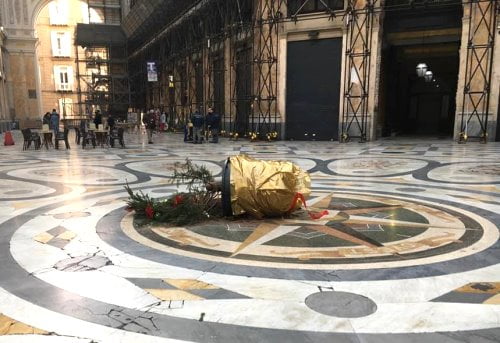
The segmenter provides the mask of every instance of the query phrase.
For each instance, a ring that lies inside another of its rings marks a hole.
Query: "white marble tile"
[[[42,280],[58,287],[79,295],[106,303],[133,309],[138,309],[146,307],[158,302],[158,299],[152,296],[143,290],[137,287],[123,278],[114,276],[114,275],[97,270],[95,271],[69,272],[52,271],[37,275]]]
[[[161,343],[180,343],[189,341],[184,341],[150,336],[111,328],[88,322],[48,310],[36,305],[30,303],[10,294],[0,287],[0,309],[3,314],[26,324],[49,332],[53,332],[59,336],[90,338],[95,341],[106,343],[116,343],[120,342],[127,343],[145,342],[150,343],[156,342]]]

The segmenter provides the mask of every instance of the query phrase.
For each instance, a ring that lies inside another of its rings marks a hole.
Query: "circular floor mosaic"
[[[312,269],[340,269],[387,268],[435,263],[462,257],[480,252],[495,243],[498,238],[498,232],[493,224],[471,212],[445,205],[374,194],[336,193],[317,193],[312,206],[317,210],[327,210],[329,214],[318,220],[313,220],[307,211],[301,211],[286,219],[258,220],[227,220],[213,221],[186,227],[150,226],[131,225],[130,220],[123,222],[124,231],[133,237],[133,230],[146,239],[160,243],[165,251],[195,258],[251,266],[267,266]]]

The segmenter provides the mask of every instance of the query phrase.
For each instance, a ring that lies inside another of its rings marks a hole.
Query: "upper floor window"
[[[100,23],[104,23],[104,10],[103,8],[99,9],[94,9],[96,8],[89,7],[87,3],[82,3],[81,5],[82,19],[82,23],[87,24]]]
[[[54,66],[54,77],[56,89],[56,91],[71,91],[73,88],[73,68],[69,66]]]
[[[344,0],[288,0],[288,16],[292,16],[309,13],[320,12],[330,12],[336,10],[342,10],[344,7]]]
[[[56,57],[71,57],[71,45],[70,36],[68,32],[51,32],[52,55]]]
[[[68,23],[68,17],[69,13],[67,3],[67,1],[63,0],[55,0],[49,3],[49,12],[50,24],[53,25],[67,25]]]

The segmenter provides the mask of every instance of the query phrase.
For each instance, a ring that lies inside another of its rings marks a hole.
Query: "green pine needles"
[[[185,184],[188,192],[177,193],[166,199],[159,199],[153,198],[141,191],[135,194],[128,184],[125,186],[130,198],[126,201],[129,210],[134,210],[137,216],[144,217],[152,221],[166,223],[178,226],[186,225],[190,225],[216,217],[221,217],[219,192],[207,189],[206,185],[214,182],[213,174],[204,166],[199,166],[194,164],[188,159],[183,163],[177,162],[174,166],[174,171],[173,180],[177,186]]]

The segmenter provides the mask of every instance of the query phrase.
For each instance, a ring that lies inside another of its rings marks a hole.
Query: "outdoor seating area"
[[[50,128],[48,124],[38,125],[30,125],[34,127],[25,128],[21,130],[23,138],[23,150],[30,150],[28,149],[39,150],[45,147],[45,150],[58,149],[62,146],[66,149],[71,149],[69,139],[70,133],[74,128],[74,139],[76,145],[80,145],[84,149],[90,147],[94,148],[99,147],[103,148],[110,147],[112,148],[117,147],[125,148],[124,136],[125,132],[125,128],[121,127],[116,127],[112,129],[101,124],[96,126],[94,123],[85,123],[85,125],[71,127],[65,126],[60,128],[56,133]]]
[[[118,142],[121,148],[125,148],[124,137],[125,130],[121,127],[110,129],[109,127],[105,127],[103,123],[96,126],[94,123],[89,123],[88,126],[85,122],[85,125],[82,125],[78,128],[75,127],[75,142],[79,145],[84,149],[91,146],[93,148],[99,147],[103,148],[108,147],[114,148],[116,146],[116,142]]]

